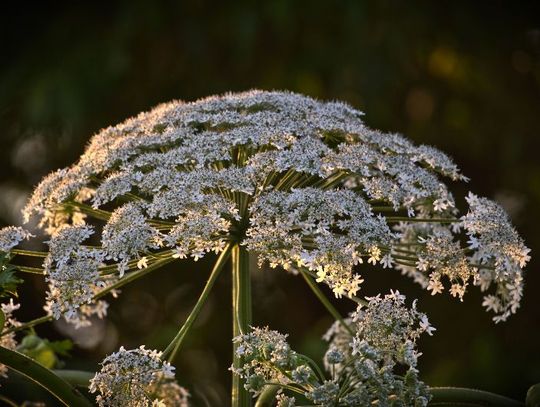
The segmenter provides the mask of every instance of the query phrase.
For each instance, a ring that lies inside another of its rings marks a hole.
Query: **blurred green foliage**
[[[519,313],[504,324],[494,325],[480,307],[480,294],[470,291],[463,304],[445,296],[431,297],[393,272],[366,269],[365,295],[394,288],[420,300],[419,305],[438,329],[435,336],[422,341],[421,372],[428,384],[476,387],[523,399],[528,386],[540,381],[540,309],[537,304],[540,288],[537,252],[539,246],[540,168],[538,155],[540,124],[540,14],[535,2],[467,1],[446,2],[281,0],[261,2],[135,1],[27,3],[3,9],[0,19],[1,42],[0,77],[0,135],[2,158],[0,177],[0,223],[20,223],[19,211],[33,185],[50,170],[74,163],[92,133],[169,99],[191,100],[212,94],[253,88],[290,90],[321,98],[343,100],[366,112],[366,124],[376,128],[404,133],[416,142],[434,145],[453,156],[471,182],[455,188],[460,194],[470,190],[497,199],[509,210],[517,227],[533,251],[533,260],[527,269],[525,299]],[[208,274],[211,258],[195,263],[179,263],[124,289],[123,295],[111,305],[109,320],[75,338],[80,346],[67,361],[67,367],[95,370],[104,353],[123,345],[165,346],[196,300]],[[224,273],[176,364],[180,382],[190,388],[196,399],[215,405],[226,396],[229,383],[230,345],[229,282]],[[255,323],[290,333],[295,348],[318,358],[321,352],[320,336],[332,321],[300,279],[275,270],[255,270]],[[32,276],[21,293],[23,308],[15,314],[24,320],[40,315],[44,297],[44,281]],[[37,327],[39,334],[56,340],[68,331],[65,325]],[[342,313],[351,310],[351,304],[339,304]],[[3,384],[7,393],[15,387]]]

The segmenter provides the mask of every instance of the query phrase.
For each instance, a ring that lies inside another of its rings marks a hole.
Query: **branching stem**
[[[167,357],[168,361],[172,363],[186,336],[207,300],[212,288],[220,273],[229,258],[231,253],[232,245],[228,244],[217,260],[206,284],[197,302],[185,322],[176,335],[164,351],[163,353],[163,357]]]

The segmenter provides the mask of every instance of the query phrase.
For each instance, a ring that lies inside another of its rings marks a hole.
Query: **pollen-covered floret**
[[[161,360],[161,352],[146,349],[142,346],[136,349],[126,350],[123,346],[116,352],[108,356],[101,362],[102,368],[90,382],[89,389],[91,393],[98,393],[96,400],[99,406],[118,407],[139,407],[162,406],[187,407],[189,393],[177,384],[174,378],[174,368],[167,362]]]

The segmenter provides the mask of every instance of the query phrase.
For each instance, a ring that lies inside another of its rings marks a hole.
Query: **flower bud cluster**
[[[292,393],[300,393],[314,405],[327,407],[338,406],[382,405],[395,406],[426,406],[430,398],[427,386],[418,378],[417,361],[420,354],[416,349],[416,341],[422,333],[432,334],[435,329],[429,324],[426,315],[416,310],[416,301],[409,309],[405,304],[405,297],[396,291],[383,296],[369,297],[367,306],[360,306],[345,322],[354,335],[339,321],[332,326],[324,338],[330,343],[324,359],[325,367],[332,377],[324,378],[309,359],[293,351],[286,341],[286,336],[268,329],[253,328],[250,333],[234,338],[238,344],[237,355],[243,357],[243,366],[232,370],[245,380],[245,388],[257,395],[268,385],[278,385],[282,393],[277,396],[278,405],[294,406],[295,400]]]
[[[243,364],[240,368],[230,368],[245,381],[244,387],[255,395],[259,394],[268,383],[276,383],[285,385],[295,380],[305,383],[309,382],[313,375],[312,371],[296,352],[292,351],[286,340],[287,336],[267,328],[260,328],[254,327],[250,333],[237,336],[232,341],[237,344],[236,355],[242,358]]]

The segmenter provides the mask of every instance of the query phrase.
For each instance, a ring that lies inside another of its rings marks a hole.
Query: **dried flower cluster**
[[[102,363],[102,368],[91,381],[89,389],[91,393],[99,393],[96,399],[99,406],[120,407],[160,407],[164,406],[171,407],[187,407],[189,394],[185,389],[178,385],[174,379],[174,368],[168,363],[161,360],[161,353],[153,350],[148,350],[141,346],[140,348],[127,350],[122,347],[116,352],[106,357]]]
[[[469,195],[470,212],[460,217],[452,196],[442,179],[467,180],[448,157],[434,148],[414,145],[400,135],[383,133],[364,127],[359,112],[340,102],[322,102],[291,93],[255,91],[209,98],[190,103],[170,102],[96,134],[77,164],[47,176],[37,187],[24,212],[26,220],[36,213],[55,246],[61,243],[70,251],[56,250],[48,257],[49,310],[57,319],[60,315],[77,324],[76,309],[87,306],[91,294],[115,266],[119,278],[139,267],[149,266],[160,256],[200,258],[210,251],[220,252],[230,240],[240,242],[272,266],[281,266],[293,272],[302,266],[331,287],[337,296],[355,296],[363,279],[352,268],[363,261],[399,269],[417,280],[433,293],[442,292],[448,279],[452,295],[462,298],[469,284],[496,287],[483,304],[496,313],[496,321],[505,319],[518,308],[522,287],[522,269],[528,261],[528,251],[499,206],[485,199]],[[94,229],[101,244],[98,248],[85,248],[81,235],[67,230],[88,231],[90,218],[98,219]],[[460,243],[466,235],[471,243],[464,248]],[[77,283],[68,283],[77,276]]]
[[[347,321],[354,336],[338,321],[324,337],[330,342],[325,357],[325,365],[331,375],[330,379],[325,378],[311,360],[293,351],[286,342],[286,336],[268,329],[253,328],[251,332],[233,339],[238,343],[237,354],[243,358],[243,366],[232,371],[245,379],[245,388],[257,395],[269,385],[278,385],[282,391],[277,399],[279,406],[295,406],[295,394],[305,398],[314,405],[327,407],[340,406],[385,405],[393,406],[404,405],[426,406],[430,398],[427,386],[418,379],[416,340],[424,332],[431,334],[434,328],[430,326],[425,314],[418,312],[414,303],[411,309],[405,306],[405,298],[396,291],[383,297],[379,296],[370,298],[367,306],[358,308]]]

